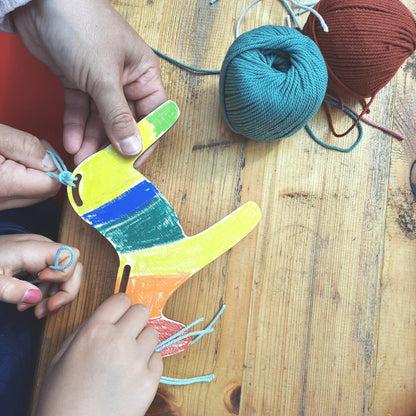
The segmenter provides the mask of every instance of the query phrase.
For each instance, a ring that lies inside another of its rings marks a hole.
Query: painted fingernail
[[[26,291],[22,300],[23,303],[30,304],[34,304],[39,302],[42,298],[42,293],[40,290],[34,289],[30,289]]]
[[[20,312],[24,312],[25,311],[31,307],[33,306],[31,305],[23,305],[25,306],[21,306],[19,309]]]
[[[44,158],[43,157],[42,163],[43,167],[48,170],[53,170],[55,167],[55,165],[51,156],[47,153],[46,154]]]
[[[132,136],[122,140],[120,143],[120,148],[122,152],[126,155],[137,155],[142,150],[142,146],[141,142],[138,137],[134,136]]]

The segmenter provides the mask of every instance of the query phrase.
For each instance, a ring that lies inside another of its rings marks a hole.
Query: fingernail
[[[141,142],[138,137],[134,136],[132,136],[122,140],[120,143],[120,148],[123,154],[128,155],[135,155],[139,154],[142,149],[142,145]]]
[[[33,306],[34,305],[23,305],[25,306],[21,306],[19,309],[20,313],[21,312],[25,311]]]
[[[55,167],[55,165],[51,156],[49,155],[51,154],[46,153],[45,157],[43,158],[42,163],[43,167],[48,170],[53,170]]]
[[[34,289],[30,289],[26,291],[22,300],[23,303],[30,304],[34,304],[39,302],[42,298],[42,293],[40,290]]]
[[[48,310],[44,311],[37,316],[37,319],[42,319],[48,315],[48,311],[46,311]]]
[[[63,305],[59,304],[53,309],[53,312],[55,312],[62,308]]]

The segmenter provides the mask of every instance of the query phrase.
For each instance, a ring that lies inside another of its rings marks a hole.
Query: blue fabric
[[[38,353],[43,322],[34,317],[32,308],[24,312],[18,312],[15,305],[0,302],[0,416],[27,416],[34,373]],[[48,201],[26,208],[0,211],[0,235],[29,233],[42,234],[54,240],[57,238],[61,213],[61,204],[54,201]]]

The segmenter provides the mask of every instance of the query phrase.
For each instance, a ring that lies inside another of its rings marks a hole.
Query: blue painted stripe
[[[156,195],[161,194],[151,182],[144,180],[115,199],[106,203],[94,210],[86,213],[82,216],[83,219],[94,227],[99,226],[118,219],[119,218],[130,214],[135,211],[141,210],[149,204]]]

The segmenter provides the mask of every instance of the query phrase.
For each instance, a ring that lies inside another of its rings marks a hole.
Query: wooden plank
[[[248,200],[254,200],[262,208],[263,218],[257,229],[230,251],[200,271],[175,293],[166,306],[165,315],[186,324],[203,315],[208,323],[223,302],[227,307],[214,332],[184,353],[165,359],[165,376],[188,377],[214,372],[216,377],[211,383],[179,387],[162,386],[148,414],[221,415],[411,415],[416,406],[415,381],[416,308],[414,304],[415,286],[415,203],[408,184],[409,168],[416,155],[413,136],[416,130],[414,58],[401,69],[392,82],[380,92],[372,106],[370,119],[401,131],[409,139],[402,143],[369,126],[364,126],[364,139],[354,152],[346,154],[326,150],[318,145],[303,131],[278,143],[260,143],[246,140],[230,131],[221,116],[217,76],[199,76],[179,69],[164,60],[160,61],[168,96],[180,106],[181,118],[163,139],[148,162],[140,169],[166,196],[176,210],[187,235],[193,235],[208,227]],[[166,1],[129,2],[113,0],[113,4],[150,45],[182,62],[201,68],[219,69],[228,47],[234,39],[234,24],[250,1],[230,2],[219,0],[211,7],[207,1],[173,3]],[[67,209],[63,220],[61,241],[80,247],[85,270],[80,295],[74,303],[48,318],[38,368],[38,380],[63,339],[81,322],[89,316],[100,302],[112,293],[118,258],[103,238]],[[240,33],[265,24],[285,24],[286,13],[280,2],[265,0],[250,10],[242,21]],[[350,145],[355,139],[355,132],[344,139],[330,139],[325,115],[321,110],[310,123],[316,135],[333,144]],[[335,111],[335,123],[340,131],[350,125],[350,119]],[[410,0],[404,3],[416,13]]]
[[[416,306],[414,301],[416,290],[415,272],[416,268],[416,209],[415,197],[411,192],[409,181],[410,168],[416,157],[415,139],[416,125],[416,110],[413,104],[416,97],[416,64],[414,54],[398,73],[394,79],[395,89],[393,108],[393,128],[406,137],[406,142],[393,141],[386,218],[385,259],[380,282],[381,292],[379,344],[377,359],[377,383],[375,393],[375,407],[374,414],[409,415],[414,413],[416,406],[416,383],[415,379],[416,357]],[[416,9],[413,3],[406,2],[415,15]]]

